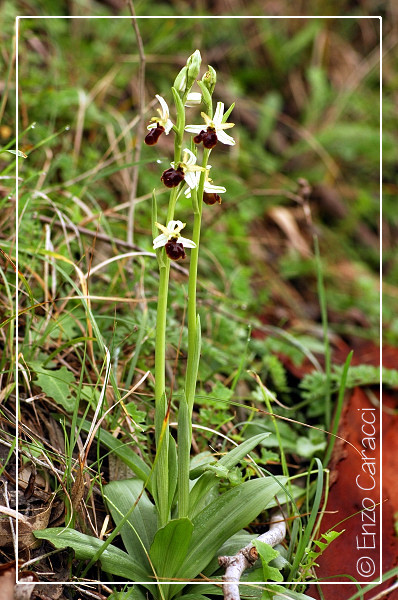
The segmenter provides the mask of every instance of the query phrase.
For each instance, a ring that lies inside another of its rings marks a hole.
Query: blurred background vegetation
[[[213,181],[228,188],[221,205],[205,207],[200,267],[199,303],[203,327],[203,345],[196,422],[238,436],[249,427],[243,404],[261,402],[248,369],[254,369],[292,410],[296,419],[324,426],[323,388],[310,379],[317,364],[322,373],[324,348],[312,235],[318,235],[326,290],[333,365],[341,365],[352,348],[356,366],[366,363],[379,344],[380,128],[380,32],[378,15],[383,15],[383,256],[385,285],[383,311],[385,342],[395,347],[398,341],[396,310],[398,264],[396,246],[398,219],[395,206],[397,25],[395,2],[345,1],[304,3],[275,2],[203,1],[193,2],[136,2],[135,9],[138,23],[145,53],[145,124],[154,113],[156,93],[172,101],[170,85],[190,54],[199,47],[205,68],[210,63],[219,75],[214,99],[237,104],[231,116],[236,147],[218,147],[211,157]],[[72,405],[42,377],[53,369],[66,385],[79,385],[80,398],[90,403],[93,397],[93,373],[104,357],[94,354],[86,364],[79,343],[90,334],[80,300],[70,299],[79,280],[72,262],[85,273],[105,260],[131,250],[152,251],[150,194],[157,189],[160,223],[165,221],[167,197],[158,178],[172,158],[172,140],[164,136],[155,148],[144,147],[137,131],[140,107],[139,50],[130,18],[128,8],[122,1],[85,2],[33,1],[1,4],[3,92],[1,135],[4,146],[14,137],[15,89],[12,76],[14,15],[59,16],[19,20],[19,149],[28,156],[20,161],[19,218],[19,268],[23,276],[19,298],[20,353],[27,373],[23,395],[47,394],[35,404],[41,412],[53,401],[67,413]],[[127,390],[153,363],[157,271],[155,259],[141,257],[134,261],[114,261],[88,279],[94,316],[112,356],[112,364],[120,389]],[[169,377],[175,377],[176,396],[184,369],[185,328],[181,329],[187,293],[186,262],[173,270],[169,330]],[[2,153],[1,247],[15,261],[15,197],[12,182],[14,156]],[[286,425],[286,447],[305,459],[325,449],[323,435],[303,442],[300,431]],[[130,415],[144,430],[151,425],[151,383],[148,377],[146,389],[131,398]],[[2,322],[13,314],[14,273],[8,258],[2,258]],[[2,383],[10,384],[14,365],[11,324],[3,328]],[[138,146],[141,150],[135,204],[133,242],[128,243],[127,218]],[[184,200],[177,215],[190,226],[190,200]],[[240,384],[235,388],[230,384],[241,367]],[[200,123],[199,111],[191,109],[193,123]],[[268,449],[263,462],[279,458]],[[92,17],[85,19],[64,19],[67,15]],[[6,394],[13,401],[12,385]],[[176,350],[181,346],[176,369]],[[116,416],[108,428],[116,427]]]

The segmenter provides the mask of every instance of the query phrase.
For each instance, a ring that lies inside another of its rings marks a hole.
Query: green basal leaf
[[[176,574],[177,578],[190,578],[195,577],[206,567],[223,543],[238,531],[252,522],[280,489],[285,479],[281,478],[279,482],[272,478],[268,477],[251,480],[227,491],[202,510],[193,520],[194,531],[184,562]],[[175,587],[174,593],[178,593],[178,586]]]
[[[179,519],[169,521],[167,525],[157,531],[152,545],[150,551],[150,556],[157,575],[160,578],[172,579],[183,563],[191,540],[193,529],[192,521],[184,517]]]
[[[208,597],[201,594],[196,594],[192,593],[190,594],[185,594],[179,597],[179,600],[209,600],[209,598]]]
[[[201,468],[204,472],[195,484],[190,493],[190,504],[189,515],[192,519],[203,507],[203,503],[211,488],[217,485],[218,478],[216,472],[209,472],[210,465],[206,463],[202,466],[191,472],[190,477],[198,476]],[[256,435],[245,441],[222,457],[221,459],[217,461],[215,466],[219,477],[222,470],[226,474],[251,451],[271,434],[267,432]],[[210,470],[215,470],[213,465]]]
[[[263,591],[263,593],[260,600],[313,600],[313,598],[304,594],[287,589],[283,586],[275,585],[269,584],[271,585],[267,585],[267,589]]]
[[[121,530],[121,534],[124,545],[129,555],[144,565],[150,570],[147,554],[155,536],[157,525],[157,512],[155,507],[150,500],[143,489],[143,482],[137,479],[130,479],[126,480],[114,481],[104,487],[104,496],[114,522],[117,525],[134,504],[137,503],[126,523]],[[139,502],[136,501],[140,495]]]
[[[36,538],[49,540],[56,548],[73,548],[76,558],[82,560],[90,560],[105,542],[71,529],[66,529],[62,527],[50,528],[52,529],[38,530],[33,532]],[[122,577],[130,581],[147,581],[150,576],[145,568],[131,556],[125,552],[114,546],[109,545],[101,555],[100,560],[101,566],[104,571],[113,575]]]

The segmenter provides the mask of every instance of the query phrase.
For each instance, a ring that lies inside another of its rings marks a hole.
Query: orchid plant
[[[209,156],[217,147],[218,142],[234,146],[235,140],[225,132],[234,126],[227,121],[234,105],[225,111],[223,102],[218,102],[213,116],[213,95],[217,75],[211,66],[199,81],[201,54],[196,50],[179,73],[171,90],[175,106],[175,123],[171,120],[169,106],[161,95],[156,96],[159,103],[158,115],[151,118],[144,143],[152,146],[160,141],[162,135],[174,134],[174,156],[170,166],[159,178],[170,190],[168,205],[163,209],[165,226],[158,222],[158,208],[156,196],[153,191],[152,234],[159,267],[155,363],[155,432],[156,456],[150,465],[131,452],[129,462],[135,478],[111,482],[103,488],[104,497],[116,527],[105,541],[66,528],[55,528],[37,532],[35,536],[49,539],[57,547],[73,547],[77,558],[90,559],[82,575],[98,560],[105,572],[146,588],[154,598],[192,597],[192,589],[186,583],[203,575],[210,581],[219,582],[217,555],[232,554],[251,541],[253,535],[242,530],[264,510],[277,505],[276,495],[281,492],[285,503],[284,479],[266,475],[259,469],[256,476],[226,490],[220,486],[220,480],[270,434],[265,433],[252,437],[218,459],[213,457],[199,467],[191,462],[192,419],[201,349],[201,328],[196,301],[198,264],[203,205],[221,203],[220,194],[226,192],[225,187],[214,185],[210,176]],[[184,391],[179,394],[177,440],[170,434],[170,395],[167,388],[165,365],[170,266],[172,261],[187,259],[186,250],[190,250],[187,312],[188,332],[187,362]],[[186,125],[186,111],[202,102],[204,125]],[[111,543],[120,532],[125,551]],[[186,198],[191,199],[192,211],[186,209]],[[201,93],[191,91],[196,80]],[[195,134],[189,142],[184,142],[185,134]],[[181,232],[186,226],[190,237],[182,237]],[[177,205],[179,219],[175,216]]]

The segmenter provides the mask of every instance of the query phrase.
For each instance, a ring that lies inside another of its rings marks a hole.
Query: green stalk
[[[155,348],[155,435],[158,458],[155,477],[156,483],[156,497],[159,514],[159,527],[165,526],[169,519],[169,486],[168,463],[169,427],[168,403],[166,393],[165,370],[166,336],[168,291],[170,270],[170,259],[166,256],[163,248],[158,251],[159,271],[159,282],[156,327]],[[173,188],[170,195],[166,225],[172,218],[173,220],[178,188]]]
[[[168,289],[169,285],[170,261],[162,247],[157,253],[159,265],[159,284],[156,327],[155,350],[155,433],[157,457],[157,463],[155,472],[156,490],[155,496],[158,509],[159,528],[165,526],[170,519],[168,456],[169,446],[169,422],[168,405],[166,393],[165,370],[166,336]],[[184,106],[173,87],[173,94],[176,102],[177,114],[174,160],[177,164],[181,159],[182,143],[185,124],[185,117]],[[173,219],[179,188],[172,188],[170,195],[166,224]],[[153,222],[157,217],[153,213]],[[154,206],[156,211],[156,201]]]
[[[197,314],[196,296],[197,290],[197,277],[202,211],[203,202],[202,202],[205,178],[205,171],[202,171],[199,182],[198,191],[192,190],[192,194],[194,213],[194,219],[192,239],[197,246],[191,250],[188,289],[188,306],[187,310],[188,330],[188,345],[185,396],[180,403],[178,432],[178,513],[180,518],[188,515],[189,507],[189,474],[190,452],[192,432],[192,413],[195,396],[200,350],[200,340],[201,336],[199,316]],[[201,166],[206,168],[210,150],[205,149]]]
[[[163,424],[167,414],[167,402],[165,386],[165,361],[166,339],[166,322],[168,289],[170,266],[170,262],[167,258],[162,265],[160,263],[160,269],[156,329],[155,354],[155,433],[157,453],[159,453],[156,471],[156,491],[159,514],[159,526],[163,527],[169,520],[168,499],[168,423],[165,429]]]

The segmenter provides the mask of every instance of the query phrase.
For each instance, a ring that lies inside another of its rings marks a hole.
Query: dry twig
[[[223,588],[224,600],[240,600],[239,583],[241,577],[244,571],[252,566],[258,558],[258,552],[252,543],[240,550],[233,556],[222,556],[218,557],[218,561],[221,566],[226,568],[223,578]],[[286,534],[286,526],[285,517],[279,509],[271,518],[269,530],[256,538],[259,541],[265,542],[273,547],[282,542]]]

